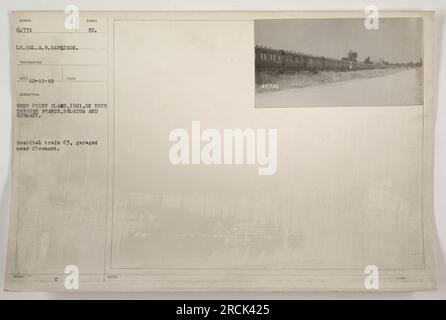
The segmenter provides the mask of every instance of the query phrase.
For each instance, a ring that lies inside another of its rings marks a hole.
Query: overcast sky
[[[364,19],[301,19],[279,20],[255,20],[255,44],[280,49],[285,49],[318,55],[326,56],[340,59],[345,56],[350,49],[358,53],[358,60],[362,61],[369,55],[375,62],[382,58],[390,62],[400,62],[419,61],[422,56],[422,18],[381,18],[379,30],[369,30],[364,27]]]

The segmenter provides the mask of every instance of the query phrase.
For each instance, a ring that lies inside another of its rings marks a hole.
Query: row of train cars
[[[357,70],[374,69],[390,67],[391,65],[366,63],[346,60],[339,60],[331,58],[309,55],[307,54],[269,48],[260,46],[255,46],[255,69],[261,71],[300,70],[319,71],[326,70],[335,70],[342,71]]]

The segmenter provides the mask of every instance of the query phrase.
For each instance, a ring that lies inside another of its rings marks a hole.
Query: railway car
[[[285,55],[283,50],[277,50],[268,48],[260,47],[256,47],[255,54],[256,58],[255,59],[255,65],[256,69],[271,70],[280,70],[284,69],[284,61]]]
[[[256,70],[284,71],[301,70],[317,71],[328,70],[342,71],[361,70],[379,68],[384,68],[384,65],[369,64],[361,62],[342,60],[305,54],[299,52],[295,52],[283,50],[279,50],[260,46],[255,46],[255,66]]]
[[[286,69],[295,70],[302,70],[305,68],[306,60],[305,56],[301,54],[292,52],[285,52],[285,67]]]

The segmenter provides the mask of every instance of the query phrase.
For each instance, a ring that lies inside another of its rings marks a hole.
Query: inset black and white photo
[[[260,108],[343,106],[390,106],[419,105],[423,104],[423,58],[422,54],[423,22],[421,18],[381,18],[377,29],[367,28],[364,19],[315,19],[255,20],[255,106]]]

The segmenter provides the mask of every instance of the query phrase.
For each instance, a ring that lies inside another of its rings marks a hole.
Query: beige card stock
[[[390,33],[372,34],[381,49],[366,48],[364,30],[348,34],[349,24],[367,19],[362,12],[181,12],[80,12],[77,29],[75,12],[13,12],[11,16],[13,115],[11,208],[6,283],[7,291],[345,291],[402,291],[435,289],[433,234],[434,14],[430,12],[380,12],[383,27],[393,31],[392,20],[415,25],[413,35],[406,35],[399,48],[413,48],[397,62]],[[319,47],[324,21],[344,31]],[[266,20],[296,21],[296,37],[279,36],[293,31],[293,25],[267,24]],[[349,49],[357,49],[357,61],[338,55]],[[363,51],[368,51],[376,61],[368,65]],[[306,60],[298,67],[300,47]],[[259,76],[276,78],[259,83]]]

